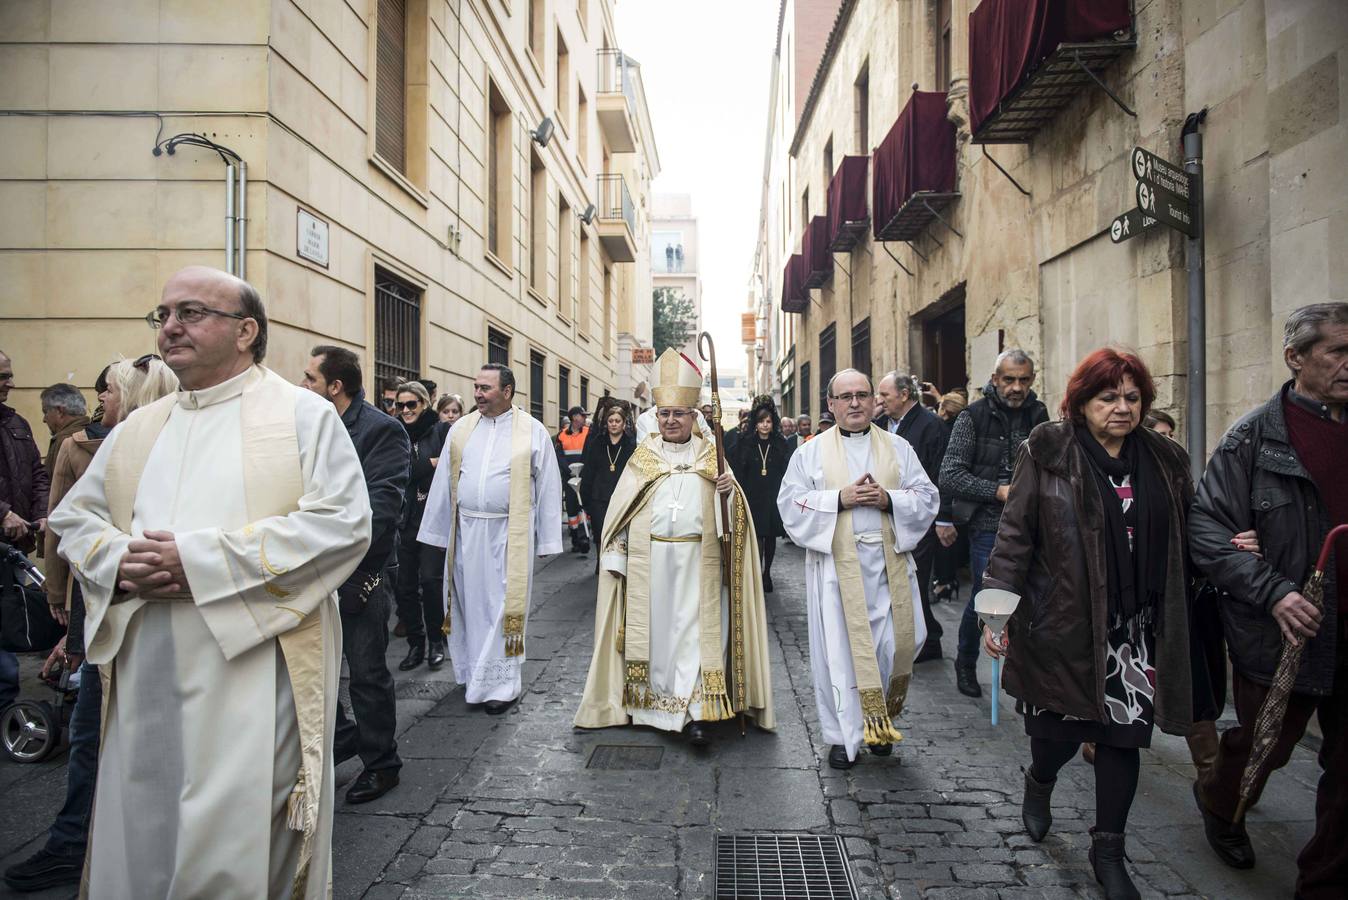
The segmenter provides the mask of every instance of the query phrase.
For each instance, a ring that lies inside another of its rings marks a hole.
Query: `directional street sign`
[[[1110,236],[1113,243],[1120,243],[1138,235],[1156,226],[1159,221],[1154,217],[1140,212],[1135,209],[1125,212],[1113,220],[1110,227]]]
[[[1146,182],[1139,181],[1136,186],[1137,209],[1141,214],[1153,216],[1161,223],[1176,229],[1191,237],[1198,236],[1188,203],[1167,191],[1150,185]]]
[[[1132,156],[1132,170],[1137,181],[1165,190],[1186,203],[1192,199],[1193,193],[1190,175],[1175,165],[1139,147],[1135,147]]]

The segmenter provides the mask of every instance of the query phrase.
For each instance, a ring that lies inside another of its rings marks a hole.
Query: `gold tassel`
[[[625,626],[620,626],[617,632],[615,640],[615,652],[621,655],[625,653]]]
[[[708,669],[703,671],[702,680],[703,693],[702,704],[703,719],[710,721],[722,721],[733,717],[730,700],[726,687],[724,671]]]
[[[863,739],[867,745],[877,745],[902,741],[902,736],[893,726],[887,707],[884,692],[879,689],[865,689],[860,691],[860,695],[864,726]]]
[[[506,615],[504,623],[505,653],[506,657],[518,657],[524,654],[523,616],[511,615]]]
[[[446,609],[441,630],[443,636],[448,637],[451,633],[451,614],[449,609]]]
[[[307,835],[311,833],[306,807],[307,787],[307,779],[304,771],[301,766],[295,786],[289,796],[287,804],[287,829]]]

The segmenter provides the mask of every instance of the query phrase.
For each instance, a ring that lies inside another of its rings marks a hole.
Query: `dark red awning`
[[[781,305],[783,312],[792,313],[802,313],[809,307],[809,293],[803,286],[804,270],[804,264],[803,257],[799,254],[793,254],[789,259],[784,270]]]
[[[855,243],[858,223],[864,225],[869,215],[866,192],[868,156],[845,156],[829,184],[827,195],[828,242],[831,249],[841,251],[850,249]]]
[[[976,133],[1005,97],[1048,56],[1063,43],[1089,42],[1106,38],[1116,32],[1132,29],[1132,18],[1129,0],[982,0],[969,17],[969,55],[971,66],[969,94],[971,130]]]
[[[819,215],[811,218],[802,241],[802,254],[805,264],[805,273],[804,284],[807,289],[820,287],[828,281],[832,274],[833,264],[832,254],[829,248],[829,224],[827,216]]]
[[[917,192],[950,193],[956,189],[956,126],[946,118],[946,94],[942,92],[926,92],[916,91],[874,154],[873,193],[873,230],[877,238],[886,239],[886,227]]]

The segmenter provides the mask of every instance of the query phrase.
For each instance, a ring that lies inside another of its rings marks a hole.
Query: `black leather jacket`
[[[1224,593],[1220,612],[1234,667],[1256,683],[1269,684],[1276,669],[1282,646],[1281,632],[1271,613],[1273,606],[1291,591],[1300,591],[1311,571],[1330,524],[1317,488],[1290,443],[1282,406],[1290,381],[1268,403],[1244,416],[1224,434],[1199,484],[1190,519],[1190,552],[1199,570]],[[1337,602],[1336,567],[1332,564],[1325,574],[1324,617],[1316,637],[1309,641],[1294,687],[1294,692],[1325,696],[1332,692],[1337,650]],[[1229,542],[1234,534],[1251,529],[1258,531],[1263,558],[1238,549]]]
[[[384,570],[395,548],[395,538],[404,500],[404,493],[409,476],[410,446],[406,431],[400,422],[366,402],[363,391],[357,394],[341,417],[358,455],[365,477],[372,514],[372,538],[370,547],[351,578],[364,578]]]

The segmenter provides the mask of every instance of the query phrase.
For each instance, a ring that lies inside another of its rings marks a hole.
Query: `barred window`
[[[510,367],[510,337],[502,332],[492,328],[488,328],[487,345],[487,362]]]
[[[559,409],[564,415],[570,408],[570,377],[571,373],[569,367],[558,365],[558,397]]]
[[[530,414],[542,422],[544,418],[545,364],[545,356],[536,351],[530,351]]]
[[[870,324],[869,317],[854,325],[852,329],[852,367],[870,377],[872,373],[870,338]]]
[[[589,378],[585,376],[580,376],[580,396],[579,400],[580,404],[583,408],[589,409]]]
[[[821,413],[828,408],[827,399],[828,383],[836,373],[836,323],[830,323],[819,335],[819,376],[818,388],[820,392],[821,406]]]
[[[420,353],[421,290],[381,268],[375,269],[375,374],[377,379],[401,382],[418,378],[421,374]]]

